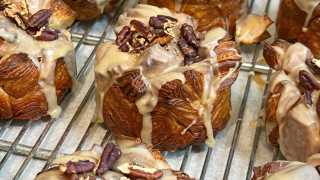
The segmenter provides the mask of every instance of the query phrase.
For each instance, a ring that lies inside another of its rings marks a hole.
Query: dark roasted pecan
[[[130,170],[129,176],[135,179],[140,179],[155,180],[159,179],[163,176],[163,172],[161,171],[160,170],[153,173],[151,173],[138,169],[140,170],[136,169],[135,169],[131,167],[129,167],[129,172]]]
[[[306,61],[307,66],[312,70],[315,74],[320,75],[320,67],[318,65],[320,62],[320,60],[312,58],[308,58]]]
[[[170,21],[173,22],[177,22],[177,19],[174,18],[169,16],[161,15],[157,15],[155,18],[154,16],[149,19],[149,24],[150,26],[155,28],[158,29],[163,29],[166,27],[164,27],[166,22]]]
[[[77,174],[86,173],[92,171],[95,167],[95,163],[91,162],[87,160],[86,161],[82,161],[76,162],[68,161],[66,165],[66,170],[63,172],[66,174]]]
[[[299,72],[299,83],[304,90],[311,91],[311,92],[315,90],[319,90],[320,89],[320,85],[316,80],[316,79],[311,77],[310,73],[307,72],[303,70]]]
[[[39,29],[43,27],[48,24],[49,20],[49,19],[51,16],[52,15],[52,11],[48,9],[43,9],[41,10],[40,10],[34,14],[29,18],[27,23],[28,27],[34,28],[38,28]]]
[[[99,176],[103,174],[112,168],[112,167],[115,163],[120,157],[121,156],[121,152],[119,148],[114,144],[112,143],[108,143],[104,149],[102,154],[100,162],[98,168],[96,172]]]
[[[150,31],[147,26],[143,25],[145,24],[140,21],[136,20],[131,20],[130,25],[135,29],[133,30],[140,33],[145,37],[147,37],[149,35]]]
[[[194,31],[193,27],[185,23],[185,24],[182,25],[181,30],[181,35],[185,40],[188,44],[197,49],[198,47],[199,49],[200,44],[199,40],[198,40]]]
[[[164,25],[167,21],[167,19],[161,19],[157,17],[153,17],[155,16],[151,17],[150,17],[149,21],[149,25],[152,27],[156,28],[157,29],[163,29],[164,27]]]
[[[130,40],[132,36],[132,32],[130,31],[130,27],[126,26],[125,25],[117,35],[116,42],[116,44],[119,46],[121,46],[125,44]]]
[[[52,41],[58,39],[59,35],[57,30],[52,30],[45,28],[47,29],[45,29],[41,31],[39,36],[35,36],[36,39],[42,41]]]
[[[178,42],[178,45],[183,54],[188,57],[195,57],[197,56],[197,52],[192,46],[188,45],[187,41],[183,38],[180,38]]]

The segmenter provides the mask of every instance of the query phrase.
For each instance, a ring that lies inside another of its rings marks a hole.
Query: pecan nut
[[[51,16],[52,15],[52,11],[48,9],[43,9],[41,10],[40,10],[34,14],[29,18],[27,23],[28,27],[34,28],[38,28],[39,29],[43,27],[48,24],[49,20],[49,19]]]
[[[132,33],[130,30],[130,27],[128,26],[124,26],[118,34],[117,33],[116,44],[119,46],[123,46],[121,45],[125,44],[131,39]]]
[[[130,171],[129,176],[135,179],[139,179],[140,178],[144,179],[153,180],[159,179],[163,176],[163,172],[159,170],[155,172],[152,173],[144,171],[139,169],[135,169],[131,167],[130,166],[129,171]]]
[[[120,157],[121,156],[121,152],[119,148],[114,144],[112,143],[108,143],[110,144],[107,144],[102,153],[101,158],[97,171],[96,170],[97,175],[101,176],[103,174],[112,168],[112,167],[115,163]]]
[[[136,20],[131,20],[130,25],[135,29],[133,30],[140,33],[145,37],[147,37],[149,35],[150,31],[147,26],[143,25],[145,24],[140,21]]]
[[[182,25],[181,30],[181,35],[186,41],[186,42],[194,48],[196,48],[196,49],[200,47],[200,43],[196,36],[195,32],[194,31],[193,27],[185,23],[185,24]]]
[[[84,160],[86,161],[82,161],[76,162],[68,161],[64,170],[63,170],[65,174],[80,174],[90,172],[95,168],[95,163],[91,162],[92,161]]]
[[[40,33],[40,35],[34,37],[38,40],[41,41],[53,41],[57,39],[58,39],[59,35],[57,30],[52,30],[45,28],[47,29],[42,30]]]

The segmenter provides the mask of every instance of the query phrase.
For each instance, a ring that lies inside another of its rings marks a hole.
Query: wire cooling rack
[[[6,121],[0,123],[0,179],[13,179],[32,180],[39,171],[47,168],[51,161],[58,155],[71,153],[77,150],[90,149],[94,143],[103,145],[112,139],[111,132],[95,122],[94,80],[93,63],[97,46],[101,43],[114,38],[113,26],[124,9],[132,6],[137,2],[129,0],[122,0],[114,11],[95,22],[85,23],[76,23],[71,30],[77,58],[77,70],[76,77],[77,83],[72,94],[68,96],[62,105],[63,112],[60,118],[46,121],[26,122]],[[232,89],[232,102],[233,108],[231,118],[227,126],[216,138],[216,144],[212,149],[205,145],[197,146],[192,146],[176,152],[164,152],[163,154],[174,169],[181,170],[186,172],[197,179],[206,180],[238,180],[245,179],[250,180],[252,168],[257,165],[280,157],[279,150],[270,148],[265,142],[265,134],[263,120],[263,113],[271,72],[267,66],[263,65],[261,53],[262,46],[258,44],[250,47],[244,46],[240,47],[244,59],[239,77]],[[248,2],[248,7],[251,13],[263,15],[268,15],[275,21],[279,0],[252,0]],[[271,26],[270,31],[274,34],[275,28]]]

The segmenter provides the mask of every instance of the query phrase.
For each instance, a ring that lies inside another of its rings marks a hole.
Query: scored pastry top
[[[140,4],[121,15],[116,26],[117,38],[115,42],[106,42],[98,48],[96,59],[96,81],[98,92],[98,109],[102,120],[114,117],[115,113],[110,114],[110,110],[113,105],[110,99],[104,102],[104,98],[111,98],[111,92],[116,92],[115,85],[122,88],[128,99],[136,108],[137,128],[114,127],[113,131],[127,136],[141,137],[143,142],[154,145],[154,132],[161,129],[161,122],[156,122],[163,118],[162,105],[166,104],[175,108],[172,119],[176,120],[178,113],[182,118],[182,128],[178,123],[176,129],[177,136],[190,136],[194,131],[200,142],[206,139],[208,144],[213,145],[213,133],[211,121],[213,105],[218,92],[230,87],[236,78],[239,71],[241,57],[237,51],[235,43],[229,39],[225,30],[221,28],[216,28],[204,33],[196,32],[196,23],[190,16],[180,13],[174,13],[165,8],[160,8],[149,5]],[[109,112],[103,111],[104,107],[108,107]],[[113,126],[107,123],[108,127]]]

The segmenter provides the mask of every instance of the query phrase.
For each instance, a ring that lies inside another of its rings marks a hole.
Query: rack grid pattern
[[[21,123],[10,120],[0,124],[0,137],[3,137],[8,129],[13,126],[19,126],[20,130],[13,139],[8,139],[0,138],[0,150],[3,154],[0,157],[0,173],[5,166],[11,163],[15,163],[9,158],[14,155],[23,157],[22,163],[17,168],[13,170],[12,174],[14,174],[13,179],[25,179],[23,175],[32,161],[37,160],[45,163],[40,169],[47,169],[51,161],[60,154],[60,150],[64,145],[69,133],[77,121],[83,109],[94,97],[94,82],[93,78],[88,78],[90,69],[92,69],[92,64],[98,45],[109,39],[109,32],[112,32],[112,27],[116,22],[118,17],[128,5],[128,1],[123,0],[113,14],[107,18],[109,21],[106,25],[101,35],[91,35],[90,32],[93,28],[92,24],[87,24],[83,32],[78,32],[71,30],[72,34],[72,40],[76,43],[75,48],[76,54],[80,51],[82,45],[91,46],[92,51],[78,70],[76,74],[75,79],[81,83],[84,82],[89,85],[87,89],[76,88],[75,93],[86,91],[82,94],[81,99],[74,109],[69,122],[65,128],[61,136],[51,149],[41,148],[56,120],[52,119],[44,122],[44,126],[41,131],[37,134],[37,137],[32,146],[26,145],[21,143],[32,126],[35,122],[32,121]],[[245,86],[237,117],[235,117],[235,126],[231,143],[228,151],[228,155],[223,175],[224,180],[229,179],[230,171],[236,150],[238,146],[239,137],[246,109],[249,96],[253,81],[257,73],[263,74],[266,78],[266,82],[264,85],[260,111],[263,112],[271,73],[271,69],[266,66],[257,63],[262,48],[262,44],[256,44],[253,48],[241,47],[241,49],[249,49],[253,55],[249,62],[243,62],[241,69],[242,72],[247,72],[247,79],[243,82]],[[250,154],[250,160],[246,170],[246,179],[250,180],[252,169],[255,164],[255,160],[259,142],[262,134],[264,130],[263,117],[262,113],[258,113],[256,118],[258,123],[252,130],[255,131]],[[200,176],[195,178],[202,180],[211,178],[206,176],[210,162],[215,160],[212,156],[214,149],[205,146],[204,151],[205,157],[204,162],[199,164],[201,168]],[[185,171],[188,164],[197,162],[191,162],[190,157],[196,147],[191,146],[177,153],[183,154],[180,156],[178,169]],[[91,121],[88,125],[82,136],[73,150],[82,150],[86,140],[93,132],[93,128],[98,125]],[[111,131],[105,130],[101,143],[103,145],[112,139]],[[268,15],[270,6],[271,0],[268,0],[265,6],[264,14]],[[67,107],[72,98],[79,98],[77,97],[68,97],[62,106]],[[250,12],[256,2],[253,0],[247,3]],[[273,159],[279,159],[279,150],[275,150]],[[172,152],[163,152],[164,156],[170,158]]]

